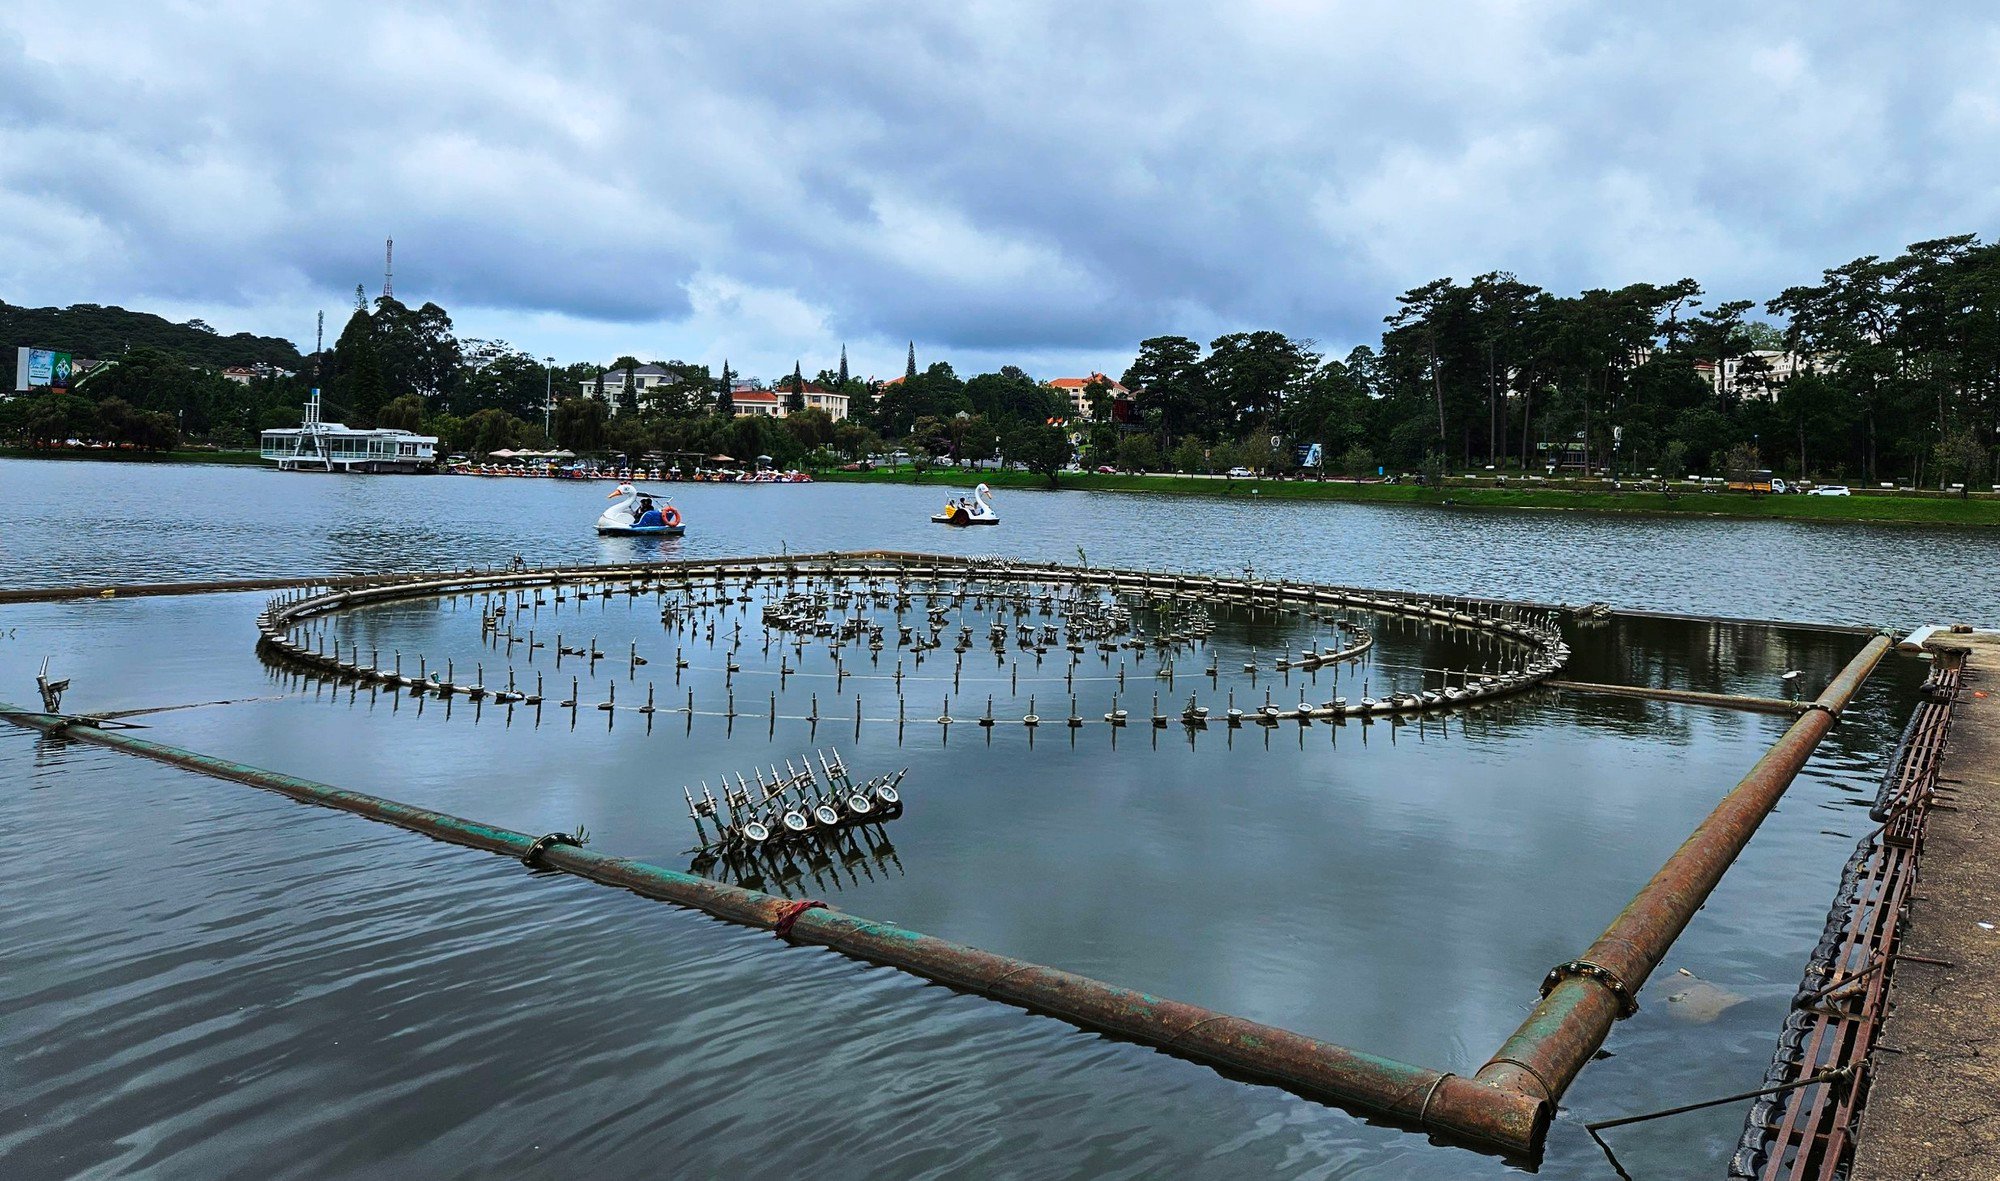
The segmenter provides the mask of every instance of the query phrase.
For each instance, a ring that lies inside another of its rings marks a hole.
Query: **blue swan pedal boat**
[[[653,494],[640,491],[633,484],[623,483],[608,494],[607,499],[624,498],[622,502],[606,510],[596,522],[596,532],[603,536],[681,536],[685,530],[681,515],[663,496],[659,496],[659,506],[655,506]]]

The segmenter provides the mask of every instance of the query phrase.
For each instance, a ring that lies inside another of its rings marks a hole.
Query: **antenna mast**
[[[386,239],[385,256],[385,272],[382,296],[385,300],[393,298],[393,237]]]

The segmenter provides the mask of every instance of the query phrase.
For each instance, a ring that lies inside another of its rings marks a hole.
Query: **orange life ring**
[[[682,522],[681,514],[673,506],[667,506],[663,512],[663,520],[667,526],[680,526]]]

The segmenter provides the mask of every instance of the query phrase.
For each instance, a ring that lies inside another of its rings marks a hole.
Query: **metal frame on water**
[[[1868,641],[1580,957],[1550,969],[1537,1007],[1485,1065],[1470,1076],[1395,1061],[1234,1016],[1174,1001],[840,912],[564,843],[551,834],[542,838],[193,752],[95,726],[89,720],[0,704],[0,718],[47,733],[65,735],[383,822],[693,908],[729,921],[779,932],[792,942],[813,944],[1155,1048],[1466,1146],[1534,1163],[1541,1158],[1555,1105],[1621,1019],[1633,1012],[1642,986],[1891,645],[1878,635]],[[651,564],[358,579],[326,598],[354,602],[430,591],[427,584],[495,587],[573,577],[663,577],[754,567],[777,576],[835,562],[890,561],[918,578],[938,571],[991,578],[997,567],[929,555],[871,551]],[[1164,589],[1184,576],[1067,567],[1114,585],[1127,578]],[[1380,600],[1385,609],[1415,612],[1421,596]],[[1308,590],[1308,584],[1265,583],[1273,591]]]

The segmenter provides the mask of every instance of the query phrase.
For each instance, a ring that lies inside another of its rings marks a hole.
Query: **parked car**
[[[1254,478],[1254,474],[1248,467],[1238,466],[1228,470],[1227,475],[1232,478]]]
[[[1809,494],[1819,496],[1838,496],[1845,497],[1851,495],[1850,489],[1844,485],[1820,485],[1810,490]]]
[[[1109,465],[1100,465],[1095,469],[1098,474],[1116,474],[1117,469]]]

